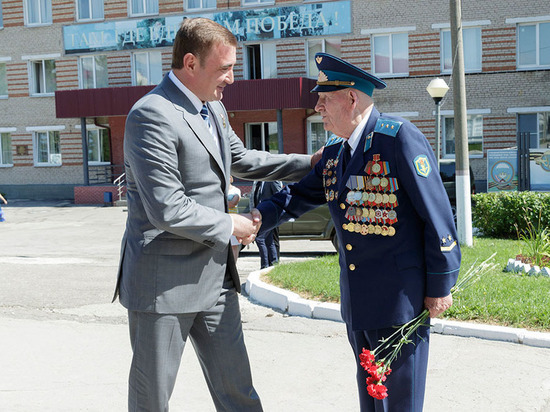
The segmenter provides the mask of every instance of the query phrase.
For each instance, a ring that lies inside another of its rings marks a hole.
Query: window
[[[467,117],[468,152],[470,157],[483,157],[483,115],[477,114],[468,114]],[[453,158],[455,154],[455,142],[454,119],[453,117],[444,117],[443,126],[443,137],[444,141],[443,146],[443,157],[449,158]]]
[[[98,20],[104,18],[104,7],[103,0],[77,0],[77,21]]]
[[[134,85],[140,86],[141,85],[155,85],[160,83],[162,79],[162,63],[161,52],[147,52],[143,53],[135,53],[133,56],[133,79]]]
[[[476,72],[481,71],[482,48],[481,41],[481,27],[473,27],[471,28],[463,28],[463,42],[464,60],[465,72]],[[441,34],[442,38],[441,69],[442,73],[448,73],[452,72],[452,66],[454,54],[452,51],[451,42],[451,35],[450,30],[442,30]]]
[[[244,46],[245,56],[245,78],[249,80],[252,79],[265,79],[277,77],[276,47],[276,43],[270,42],[259,44],[249,44]]]
[[[37,95],[40,94],[48,94],[53,95],[56,89],[55,60],[36,60],[30,62],[31,80],[30,84],[31,88],[31,94]]]
[[[529,148],[538,149],[545,149],[550,148],[550,112],[544,112],[542,113],[536,113],[518,114],[518,131],[521,133],[530,133]]]
[[[253,149],[271,152],[272,153],[279,153],[278,137],[277,126],[277,122],[267,122],[263,123],[252,123],[246,124],[246,144],[248,149]]]
[[[80,87],[84,89],[108,87],[107,57],[104,55],[97,55],[93,56],[80,57]]]
[[[44,131],[42,132],[38,131],[34,133],[34,142],[35,164],[37,166],[57,166],[61,165],[60,138],[59,131]]]
[[[6,63],[2,62],[0,62],[0,98],[7,98],[8,96],[7,72],[6,67]]]
[[[204,9],[215,9],[216,7],[216,0],[187,0],[187,10]]]
[[[373,45],[373,73],[381,76],[386,75],[408,75],[409,68],[408,65],[408,33],[393,33],[395,34],[374,35],[372,39]]]
[[[315,60],[315,54],[320,52],[324,52],[333,55],[337,57],[341,57],[341,43],[340,39],[323,39],[319,40],[307,40],[308,72],[308,77],[314,78],[318,78],[318,72],[317,66]]]
[[[27,25],[33,25],[48,24],[52,23],[52,13],[51,0],[25,0],[26,14],[26,19]]]
[[[110,163],[110,153],[109,134],[107,129],[100,128],[96,129],[87,129],[88,143],[88,160],[90,164],[106,163]]]
[[[276,2],[273,0],[242,0],[242,5],[244,6],[253,5],[272,4]]]
[[[130,15],[132,16],[147,15],[158,14],[159,10],[158,4],[158,0],[130,0]]]
[[[320,116],[313,116],[308,119],[308,144],[307,142],[308,149],[308,153],[312,154],[318,150],[326,143],[328,136],[328,132],[324,128],[324,126],[321,120]]]
[[[12,159],[11,136],[10,132],[4,132],[0,134],[0,166],[12,165],[13,163]]]
[[[518,49],[517,64],[518,68],[550,67],[550,22],[520,25],[518,27],[518,41],[517,39]]]

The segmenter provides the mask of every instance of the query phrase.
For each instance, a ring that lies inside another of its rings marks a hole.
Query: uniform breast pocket
[[[188,255],[192,253],[194,246],[195,242],[185,239],[162,239],[156,238],[148,242],[146,241],[143,246],[143,254],[168,255]]]

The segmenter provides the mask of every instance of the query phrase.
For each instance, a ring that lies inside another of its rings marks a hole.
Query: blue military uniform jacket
[[[263,217],[262,230],[267,230],[291,218],[296,217],[328,201],[340,244],[339,256],[342,317],[353,330],[372,330],[405,323],[420,313],[424,306],[424,297],[442,297],[448,295],[458,276],[461,256],[449,201],[437,169],[436,159],[426,138],[413,124],[403,119],[381,115],[374,107],[357,147],[343,174],[341,164],[344,140],[334,137],[328,141],[321,160],[306,177],[275,195],[271,200],[262,202],[259,207]]]

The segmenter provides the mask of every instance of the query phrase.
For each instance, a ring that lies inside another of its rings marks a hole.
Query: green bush
[[[541,228],[550,226],[550,193],[536,192],[504,192],[502,193],[486,193],[476,194],[472,196],[473,203],[472,212],[472,224],[477,228],[486,236],[501,238],[518,238],[518,231],[523,234],[528,228],[528,222],[535,224],[539,224],[539,215]]]

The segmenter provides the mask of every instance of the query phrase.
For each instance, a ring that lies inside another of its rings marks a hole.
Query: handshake
[[[230,214],[233,221],[233,234],[241,244],[248,245],[254,241],[261,226],[262,220],[261,213],[256,209],[252,209],[250,213],[244,214]]]

